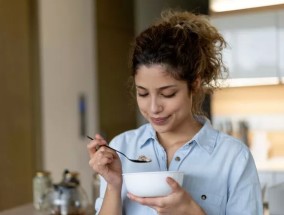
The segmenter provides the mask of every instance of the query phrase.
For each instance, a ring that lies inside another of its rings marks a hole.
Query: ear
[[[197,92],[201,86],[201,78],[199,75],[194,82],[192,86],[193,86],[193,92]]]

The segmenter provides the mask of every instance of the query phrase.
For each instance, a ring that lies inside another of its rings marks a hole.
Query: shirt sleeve
[[[232,164],[232,166],[229,177],[228,192],[228,196],[226,210],[226,215],[235,215],[239,214],[246,215],[263,215],[263,207],[262,203],[261,190],[258,176],[254,161],[252,156],[250,152],[246,147],[243,147]]]

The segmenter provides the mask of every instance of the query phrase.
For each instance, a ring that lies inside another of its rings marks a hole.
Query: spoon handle
[[[119,153],[125,157],[129,160],[133,161],[131,160],[133,159],[128,158],[125,154],[113,148],[108,145],[102,145],[104,146],[115,151],[115,152]]]
[[[136,159],[131,159],[127,157],[128,156],[123,153],[113,148],[108,145],[101,145],[106,147],[110,149],[111,149],[116,152],[121,154],[122,155],[130,161],[137,163],[146,163],[152,161],[150,160],[151,161],[147,161]],[[94,140],[92,137],[88,136],[86,137],[90,139],[90,140]],[[97,149],[98,151],[98,148]]]
[[[108,145],[102,145],[104,146],[110,149],[111,149],[116,152],[121,154],[129,160],[132,160],[130,159],[123,153],[113,148]],[[87,136],[90,140],[94,140],[92,137],[88,136]]]

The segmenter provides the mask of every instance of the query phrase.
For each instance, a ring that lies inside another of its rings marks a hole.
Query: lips
[[[151,117],[151,120],[153,124],[158,125],[162,125],[166,124],[168,117],[161,117],[157,118]]]

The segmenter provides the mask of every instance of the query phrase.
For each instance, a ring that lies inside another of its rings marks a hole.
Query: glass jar
[[[33,179],[33,204],[35,209],[40,211],[44,210],[48,208],[48,204],[46,200],[46,198],[48,194],[52,188],[52,182],[50,174],[50,172],[46,171],[38,171]]]

